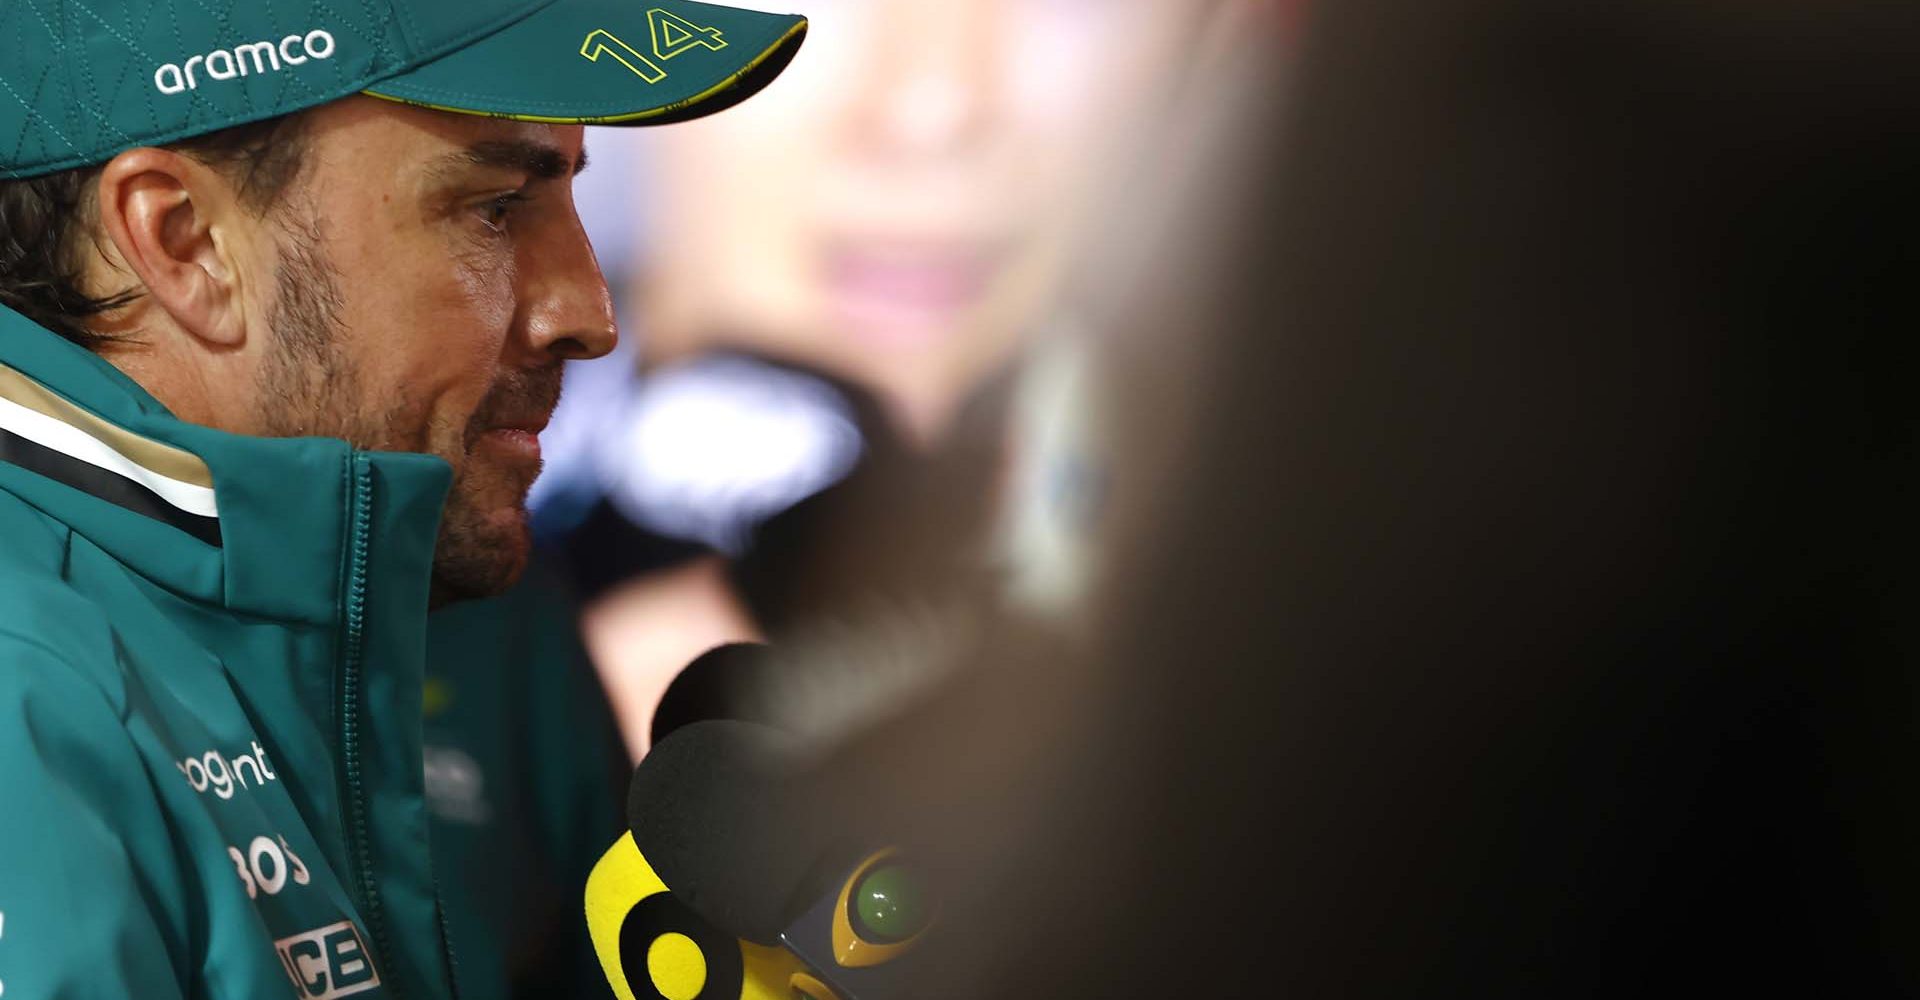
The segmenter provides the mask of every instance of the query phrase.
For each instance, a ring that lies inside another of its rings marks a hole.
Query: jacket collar
[[[451,473],[444,462],[429,455],[357,452],[341,440],[315,438],[269,439],[229,434],[178,420],[144,389],[102,358],[0,306],[0,489],[13,493],[163,587],[198,602],[275,620],[332,623],[340,615],[340,582],[349,544],[349,509],[357,482],[370,482],[380,492],[371,529],[376,543],[388,553],[409,553],[399,564],[384,559],[383,585],[417,594],[424,613],[435,534]],[[371,477],[355,476],[356,462],[371,469]]]

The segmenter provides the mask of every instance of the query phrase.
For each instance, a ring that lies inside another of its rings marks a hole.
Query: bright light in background
[[[817,379],[736,357],[718,357],[676,366],[656,375],[623,426],[608,440],[611,447],[628,457],[609,493],[614,505],[633,522],[674,537],[696,539],[728,554],[740,554],[754,525],[841,479],[857,461],[863,444],[850,407],[839,394]]]

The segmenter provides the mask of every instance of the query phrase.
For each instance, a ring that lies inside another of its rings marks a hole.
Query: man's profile
[[[528,561],[525,495],[540,466],[537,435],[557,401],[562,361],[607,353],[616,337],[608,294],[572,201],[571,178],[586,165],[584,123],[666,124],[721,110],[764,86],[795,54],[805,20],[675,0],[480,0],[281,6],[218,0],[53,2],[0,10],[0,453],[0,989],[6,996],[445,997],[458,992],[427,842],[421,754],[421,680],[428,606],[504,591]]]

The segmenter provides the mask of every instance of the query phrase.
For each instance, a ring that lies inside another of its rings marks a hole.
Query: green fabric
[[[425,705],[426,783],[434,850],[464,1000],[610,996],[582,915],[582,893],[591,867],[624,832],[624,788],[631,769],[594,669],[580,644],[574,613],[558,577],[537,561],[516,588],[500,598],[452,605],[430,616]]]
[[[548,120],[610,124],[657,124],[708,113],[748,96],[769,81],[791,59],[804,34],[805,20],[681,0],[570,0],[550,7],[458,53],[368,88],[368,92],[431,107]],[[731,95],[709,92],[742,83]]]
[[[428,573],[449,470],[434,457],[359,452],[338,441],[248,439],[182,423],[99,358],[0,308],[0,362],[118,427],[197,455],[211,471],[223,544],[218,546],[19,465],[0,460],[0,831],[0,990],[10,997],[105,996],[240,998],[286,996],[443,997],[453,995],[431,867],[421,769],[421,715]]]
[[[805,34],[805,19],[674,0],[464,0],[428,3],[388,0],[319,4],[298,0],[12,0],[0,4],[0,178],[28,176],[103,161],[128,148],[169,142],[310,107],[370,88],[390,98],[484,114],[653,125],[719,110],[763,87],[789,60]]]

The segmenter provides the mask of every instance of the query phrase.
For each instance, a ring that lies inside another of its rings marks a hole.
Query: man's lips
[[[537,435],[544,431],[551,419],[551,413],[546,413],[527,417],[500,421],[488,426],[488,432],[524,432]]]
[[[538,462],[542,454],[538,433],[528,429],[508,427],[492,428],[483,434],[482,439],[495,452],[503,451],[523,461]]]
[[[539,435],[547,426],[560,400],[562,370],[556,365],[539,371],[517,371],[505,375],[481,403],[468,426],[467,442],[470,449],[485,443],[492,450],[505,450],[537,463],[540,455]]]
[[[490,442],[495,449],[510,452],[524,460],[536,462],[540,460],[541,450],[539,435],[549,423],[551,413],[543,413],[515,417],[493,423],[483,432],[483,440]]]

